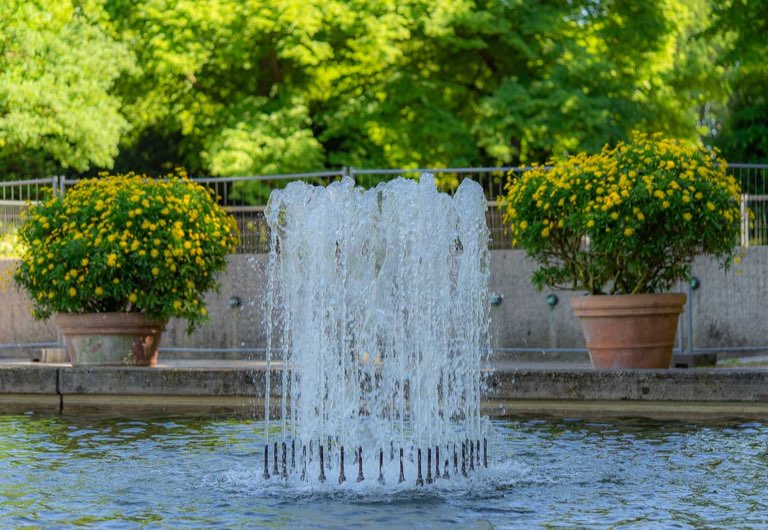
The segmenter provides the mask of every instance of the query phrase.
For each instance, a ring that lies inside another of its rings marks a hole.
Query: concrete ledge
[[[58,391],[58,376],[59,370],[54,367],[30,364],[25,366],[23,365],[0,366],[0,394],[11,394],[15,393],[26,394],[56,394]]]
[[[264,395],[265,384],[263,368],[242,369],[230,368],[178,368],[94,367],[90,368],[76,367],[68,367],[59,369],[60,377],[59,392],[64,395],[80,394],[119,395],[151,395],[229,397],[251,397]],[[280,384],[281,374],[273,369],[271,381],[271,395],[280,395]]]
[[[595,370],[591,369],[551,370],[512,370],[497,371],[489,377],[487,398],[506,400],[596,400],[617,401],[632,400],[655,401],[709,402],[737,401],[750,402],[768,402],[768,371],[748,369],[654,370]]]
[[[483,406],[486,413],[495,416],[530,414],[541,415],[606,417],[615,416],[675,417],[688,419],[729,417],[768,418],[768,369],[639,370],[621,371],[582,369],[525,369],[506,366],[489,375]],[[253,362],[225,363],[210,362],[211,366],[200,366],[204,362],[167,364],[155,368],[105,367],[90,368],[17,362],[0,366],[0,412],[41,411],[120,413],[184,413],[191,412],[232,414],[245,417],[260,417],[263,412],[266,383],[264,363]],[[278,416],[282,373],[274,368],[270,378],[271,410]]]

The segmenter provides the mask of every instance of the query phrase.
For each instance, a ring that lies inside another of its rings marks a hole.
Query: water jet
[[[452,196],[439,192],[432,176],[424,173],[418,182],[399,178],[365,191],[348,178],[324,187],[295,182],[271,195],[265,214],[271,232],[266,316],[268,371],[273,363],[281,362],[282,388],[278,418],[271,417],[270,389],[267,384],[264,407],[265,425],[279,420],[282,441],[309,443],[309,465],[313,459],[313,441],[329,440],[319,447],[319,482],[325,481],[325,467],[332,469],[335,459],[334,444],[353,447],[359,482],[364,480],[363,453],[379,454],[379,483],[384,479],[383,446],[390,444],[390,461],[394,461],[394,447],[417,449],[417,484],[423,483],[421,464],[426,463],[426,484],[441,477],[438,443],[470,445],[469,469],[475,468],[474,440],[488,436],[489,421],[480,415],[480,392],[489,349],[488,325],[489,233],[485,217],[487,203],[481,186],[465,179]],[[343,448],[339,454],[339,483],[344,483]],[[275,447],[273,475],[277,474],[277,441]],[[265,427],[265,439],[276,436]],[[431,449],[435,449],[434,479]],[[467,455],[463,453],[462,464],[465,468]],[[480,463],[479,440],[476,455]]]

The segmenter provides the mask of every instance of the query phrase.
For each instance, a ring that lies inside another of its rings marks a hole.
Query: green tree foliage
[[[110,166],[118,152],[118,145],[129,124],[120,112],[121,100],[110,92],[116,78],[132,64],[127,46],[109,37],[106,15],[99,0],[7,0],[0,3],[0,163],[5,177],[25,177],[49,175],[61,168],[72,168],[80,172],[92,166]]]
[[[597,151],[601,145],[623,139],[633,130],[658,131],[689,138],[695,138],[698,107],[716,85],[702,74],[701,51],[687,46],[695,32],[703,2],[668,1],[640,2],[617,0],[610,2],[596,0],[584,2],[554,2],[547,7],[534,3],[518,3],[514,17],[505,12],[487,13],[487,19],[477,25],[488,31],[503,31],[502,44],[493,43],[493,48],[506,47],[496,58],[493,70],[499,78],[494,91],[482,100],[481,117],[474,126],[478,141],[497,164],[541,161],[553,156],[558,158],[582,149]],[[490,3],[498,10],[507,11],[501,4]],[[502,24],[488,24],[492,20],[501,20]]]
[[[768,37],[768,0],[731,0],[716,4],[713,32],[706,37],[726,42],[721,57],[721,63],[731,73],[728,77],[732,89],[726,110],[720,124],[722,129],[715,132],[714,139],[728,159],[746,162],[768,162]]]
[[[712,0],[274,0],[34,0],[13,0],[0,8],[4,30],[0,94],[0,159],[7,168],[23,153],[28,175],[64,167],[76,172],[114,164],[116,170],[163,173],[180,164],[194,174],[226,176],[311,171],[329,167],[400,167],[517,164],[562,157],[581,150],[596,151],[638,129],[694,139],[719,120],[729,95],[723,79],[736,63],[719,59],[724,52],[738,54],[738,36],[724,40],[712,29],[713,21],[727,21],[731,29],[748,23]],[[727,127],[741,129],[732,103]],[[239,190],[244,198],[262,195],[265,189]],[[730,0],[731,4],[759,5],[766,0]]]
[[[207,3],[183,2],[116,0],[108,6],[126,42],[132,42],[142,70],[122,86],[137,143],[143,134],[162,138],[181,133],[177,158],[193,170],[223,175],[314,170],[328,164],[378,165],[419,161],[425,144],[453,152],[443,141],[429,141],[432,130],[416,136],[418,122],[425,122],[442,135],[434,140],[444,140],[462,125],[450,109],[441,108],[440,101],[431,101],[430,80],[421,80],[415,66],[428,74],[434,63],[418,65],[412,52],[425,45],[425,24],[438,27],[441,21],[429,22],[430,15],[444,18],[462,2],[273,0],[242,1],[222,0]],[[474,153],[471,141],[464,135],[462,148]],[[443,122],[439,128],[432,126],[435,120]]]

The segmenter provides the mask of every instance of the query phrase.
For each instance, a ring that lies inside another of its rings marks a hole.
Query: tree
[[[632,130],[664,133],[696,141],[708,124],[721,122],[729,85],[721,81],[727,72],[739,70],[741,76],[719,142],[766,122],[743,120],[740,108],[760,116],[765,46],[752,45],[749,57],[740,57],[741,41],[761,42],[746,26],[736,7],[749,4],[754,21],[764,0],[731,0],[712,14],[712,0],[504,0],[210,0],[204,3],[187,0],[37,0],[13,0],[0,7],[3,28],[0,87],[0,162],[17,173],[42,174],[67,168],[73,173],[113,166],[116,171],[164,172],[181,165],[194,175],[233,175],[302,172],[348,165],[359,167],[471,166],[527,163],[561,157],[580,150],[596,151],[604,144],[627,138]],[[747,146],[765,137],[757,127],[748,140],[737,140]],[[727,22],[728,38],[710,28],[718,21]],[[239,190],[252,198],[269,190]]]
[[[83,172],[92,166],[109,167],[118,151],[118,144],[129,123],[120,113],[121,100],[110,93],[115,79],[132,65],[127,48],[109,35],[108,22],[99,0],[9,0],[0,4],[0,149],[0,161],[4,178],[25,178],[49,176],[64,167]]]
[[[580,150],[597,151],[601,145],[626,138],[631,131],[662,131],[678,137],[696,138],[699,106],[713,97],[717,84],[704,74],[706,66],[700,59],[705,50],[690,49],[689,44],[706,9],[705,1],[656,0],[647,2],[586,0],[543,3],[488,3],[487,21],[496,20],[496,24],[476,24],[487,35],[486,58],[498,78],[494,89],[481,101],[480,116],[474,127],[477,142],[496,163],[529,163],[567,155]]]
[[[712,31],[706,34],[705,38],[724,42],[719,63],[729,74],[724,77],[729,83],[731,89],[727,107],[711,136],[715,144],[721,148],[726,159],[744,162],[768,162],[768,42],[765,37],[768,32],[768,0],[730,0],[716,4]]]

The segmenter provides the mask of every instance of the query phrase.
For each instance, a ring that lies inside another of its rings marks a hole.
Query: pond
[[[768,422],[697,423],[665,422],[633,419],[604,421],[507,419],[493,421],[493,435],[489,440],[489,468],[477,470],[467,478],[454,477],[418,488],[410,476],[404,484],[378,485],[373,479],[357,485],[351,461],[346,473],[351,479],[340,487],[334,477],[325,483],[262,479],[263,424],[258,421],[180,417],[128,419],[38,415],[0,416],[0,520],[5,527],[95,526],[121,528],[147,527],[396,528],[522,528],[559,526],[600,528],[635,527],[766,527],[768,519]]]

